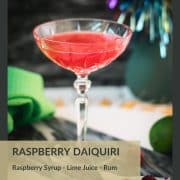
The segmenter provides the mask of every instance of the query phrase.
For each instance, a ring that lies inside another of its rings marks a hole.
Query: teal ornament
[[[164,60],[159,55],[159,43],[157,42],[151,43],[143,37],[136,39],[132,48],[132,52],[129,57],[126,67],[125,80],[127,85],[131,90],[134,94],[136,96],[140,99],[145,101],[149,101],[157,103],[161,103],[170,102],[172,99],[171,89],[172,75],[172,48],[169,44],[167,56]]]

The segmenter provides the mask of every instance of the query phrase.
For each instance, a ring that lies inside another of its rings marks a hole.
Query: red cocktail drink
[[[75,89],[77,90],[78,96],[75,101],[77,112],[77,134],[78,140],[86,140],[86,132],[87,114],[88,102],[87,93],[92,81],[88,80],[88,75],[92,72],[104,67],[109,64],[119,56],[126,48],[131,38],[132,32],[128,26],[111,21],[99,19],[92,19],[80,18],[78,19],[73,19],[57,20],[45,23],[38,26],[34,29],[33,34],[36,41],[39,47],[44,54],[55,63],[60,66],[73,72],[77,75],[77,79],[75,80],[74,85]]]
[[[117,35],[98,32],[89,32],[83,31],[85,32],[73,32],[61,33],[41,38],[38,41],[39,46],[44,53],[54,62],[62,67],[72,71],[76,74],[85,76],[94,71],[107,65],[117,58],[125,49],[127,45],[128,41],[124,41],[124,39]]]

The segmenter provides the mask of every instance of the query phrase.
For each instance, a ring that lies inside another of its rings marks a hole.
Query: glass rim
[[[130,27],[126,25],[121,23],[121,24],[115,21],[111,20],[104,19],[92,18],[66,18],[64,19],[57,19],[48,21],[35,26],[33,29],[33,37],[34,35],[35,39],[37,39],[41,38],[38,33],[37,30],[41,27],[45,25],[47,25],[55,22],[62,23],[60,22],[71,21],[99,21],[103,22],[112,23],[116,25],[123,26],[127,31],[127,33],[125,37],[121,36],[117,34],[113,34],[119,37],[119,39],[127,39],[131,37],[132,33],[132,31]],[[61,41],[51,40],[45,37],[42,39],[45,39],[47,41],[59,43],[73,44],[84,45],[97,44],[97,43],[96,42],[88,43],[83,43],[69,42]],[[98,43],[98,44],[102,44],[103,43]],[[85,31],[88,32],[88,31],[89,30]],[[55,32],[54,36],[56,34]],[[81,32],[80,30],[79,32]],[[64,33],[66,33],[65,31]],[[99,33],[101,33],[100,31]]]

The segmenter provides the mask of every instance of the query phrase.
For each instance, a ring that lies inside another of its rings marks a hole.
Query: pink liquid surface
[[[125,49],[128,43],[128,39],[126,40],[116,35],[102,33],[90,32],[69,32],[65,33],[62,33],[49,36],[42,38],[37,42],[40,48],[48,58],[49,58],[54,62],[64,68],[73,71],[75,74],[84,76],[89,74],[94,71],[107,65],[117,58]]]

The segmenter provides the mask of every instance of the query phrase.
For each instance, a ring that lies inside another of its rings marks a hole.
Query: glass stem
[[[74,82],[74,86],[78,94],[78,96],[75,101],[75,105],[77,116],[77,140],[84,141],[82,140],[86,140],[87,121],[88,111],[88,99],[87,95],[88,89],[89,89],[91,85],[91,81],[90,80],[89,81],[87,76],[77,76],[77,78]]]

